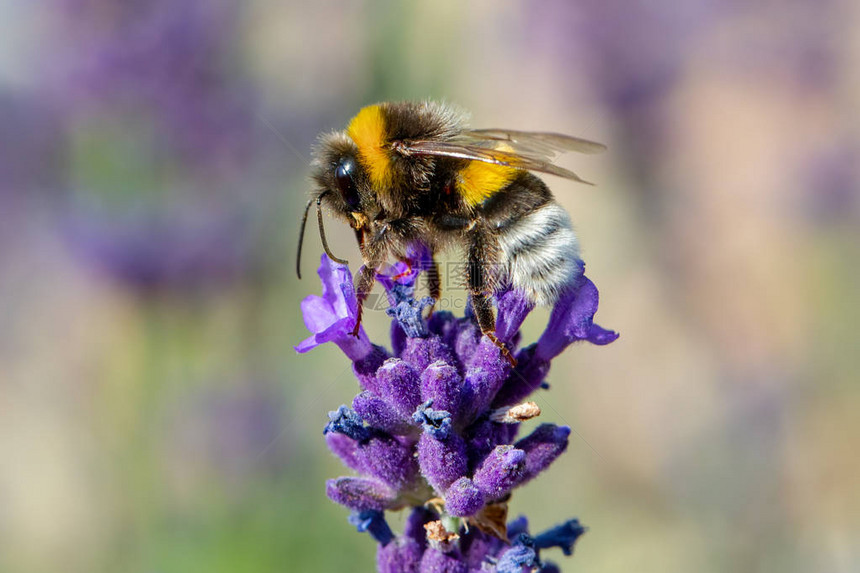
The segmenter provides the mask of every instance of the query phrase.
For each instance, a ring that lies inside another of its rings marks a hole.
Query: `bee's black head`
[[[358,149],[351,139],[341,133],[325,135],[316,151],[313,166],[313,178],[317,185],[314,197],[322,197],[322,202],[331,212],[347,221],[354,228],[359,228],[378,213],[379,209],[367,174],[358,157]]]
[[[377,203],[368,177],[358,158],[358,149],[352,140],[342,132],[325,135],[315,150],[312,168],[312,178],[316,185],[311,198],[308,202],[301,222],[297,261],[297,274],[301,278],[300,263],[305,224],[311,207],[316,204],[321,239],[324,249],[333,261],[347,263],[332,254],[327,243],[323,226],[322,207],[351,226],[360,234],[370,221],[377,217],[381,211]]]

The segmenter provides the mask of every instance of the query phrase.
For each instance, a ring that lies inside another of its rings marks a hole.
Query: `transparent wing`
[[[592,184],[571,171],[553,163],[557,156],[568,151],[577,151],[585,153],[596,153],[607,149],[602,144],[570,136],[551,133],[521,132],[511,130],[488,129],[468,131],[447,140],[417,140],[398,142],[394,149],[405,155],[443,156],[478,161],[555,175],[590,185]]]
[[[577,152],[589,154],[600,153],[606,151],[607,147],[600,143],[572,136],[554,133],[532,132],[498,129],[469,130],[464,135],[471,138],[507,143],[513,147],[525,151],[532,150],[537,153],[542,153],[548,155],[556,155],[566,152]]]

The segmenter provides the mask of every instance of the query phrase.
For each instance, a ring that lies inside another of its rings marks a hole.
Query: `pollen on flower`
[[[522,422],[536,417],[541,414],[541,409],[535,402],[531,401],[509,407],[496,409],[490,415],[490,419],[495,422],[510,424]]]
[[[319,271],[323,286],[323,297],[309,296],[302,304],[304,320],[313,335],[296,348],[303,353],[329,341],[337,345],[351,361],[361,389],[351,404],[331,413],[325,429],[327,446],[357,475],[329,480],[325,489],[329,498],[351,510],[350,522],[378,542],[377,563],[379,572],[456,571],[520,572],[525,567],[557,572],[558,568],[542,560],[541,552],[556,548],[568,555],[585,529],[575,518],[532,538],[524,517],[507,522],[508,502],[518,488],[546,470],[567,448],[571,428],[544,423],[520,438],[521,423],[540,415],[540,408],[527,397],[545,387],[552,359],[574,342],[584,340],[600,346],[613,341],[618,335],[593,323],[597,305],[597,288],[585,277],[552,308],[549,325],[536,343],[520,347],[520,326],[533,307],[522,294],[510,289],[497,294],[497,334],[511,349],[519,364],[513,370],[497,348],[483,337],[473,317],[439,311],[426,320],[421,312],[427,301],[415,298],[415,284],[421,269],[430,268],[429,251],[417,244],[409,253],[410,265],[394,264],[390,272],[378,275],[392,308],[391,350],[372,343],[362,329],[357,338],[351,335],[358,306],[349,270],[324,256]],[[403,532],[396,535],[386,523],[386,512],[410,508]]]
[[[450,549],[460,538],[459,534],[455,532],[451,532],[447,530],[441,521],[437,520],[424,525],[427,540],[432,546],[438,550],[446,551]]]

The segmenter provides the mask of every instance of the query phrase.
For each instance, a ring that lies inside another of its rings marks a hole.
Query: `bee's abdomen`
[[[568,213],[555,202],[550,201],[528,212],[499,231],[498,237],[505,277],[516,288],[524,292],[536,305],[551,305],[557,300],[563,289],[577,279],[581,273],[580,250]]]

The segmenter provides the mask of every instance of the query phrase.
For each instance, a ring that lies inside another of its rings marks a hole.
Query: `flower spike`
[[[517,366],[513,369],[494,344],[481,334],[473,316],[458,317],[442,310],[426,320],[422,312],[431,300],[414,298],[419,273],[431,263],[429,252],[418,247],[407,262],[398,263],[376,277],[385,289],[390,306],[392,352],[372,343],[361,328],[355,338],[350,333],[358,309],[349,269],[323,257],[319,272],[323,285],[321,296],[308,296],[302,304],[305,322],[313,335],[296,347],[300,353],[333,341],[351,361],[361,388],[351,405],[332,412],[324,433],[330,450],[359,475],[328,480],[326,491],[329,498],[353,511],[349,521],[378,541],[377,566],[380,573],[493,571],[503,573],[529,571],[557,572],[557,565],[541,561],[541,552],[557,546],[568,556],[585,529],[575,518],[532,538],[525,517],[507,523],[508,501],[518,488],[543,472],[567,449],[571,428],[542,423],[517,441],[520,426],[540,414],[540,408],[527,397],[545,387],[552,359],[574,342],[584,340],[599,346],[614,341],[618,335],[593,323],[598,303],[597,288],[584,276],[562,296],[551,312],[548,326],[536,343],[518,349],[521,325],[533,307],[522,293],[509,289],[497,293],[496,335],[516,351]],[[393,533],[385,519],[385,512],[411,507],[402,535]]]

